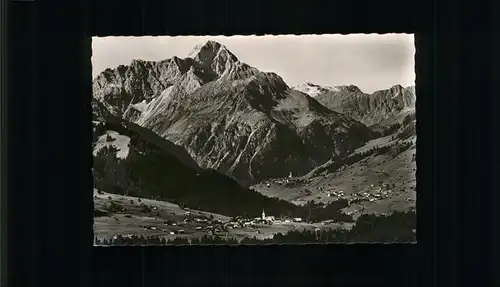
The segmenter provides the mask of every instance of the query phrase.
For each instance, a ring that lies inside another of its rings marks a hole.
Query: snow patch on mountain
[[[118,158],[123,159],[127,158],[129,152],[129,148],[130,138],[127,136],[122,135],[115,131],[106,131],[106,133],[102,135],[98,138],[93,151],[93,155],[96,156],[101,149],[106,147],[113,146],[118,149],[116,156]]]
[[[136,122],[139,125],[143,125],[145,120],[152,116],[158,109],[160,106],[164,106],[168,104],[169,99],[174,86],[170,86],[161,92],[160,96],[155,98],[150,102],[146,104],[143,100],[142,104],[141,102],[139,107],[134,107],[137,109],[142,112],[141,113],[139,117]],[[140,108],[141,110],[138,109]]]
[[[138,111],[142,112],[146,111],[146,110],[148,106],[148,104],[146,100],[142,100],[144,101],[131,105],[131,106]]]
[[[336,86],[324,85],[326,86],[310,83],[312,82],[304,82],[292,88],[295,90],[299,91],[308,95],[313,98],[326,93],[329,92],[361,92],[361,90],[357,87],[353,85],[342,85]]]
[[[182,86],[185,92],[185,93],[189,94],[193,92],[199,88],[204,84],[202,79],[197,75],[194,67],[191,67],[189,71],[187,73],[185,77],[180,81],[179,86]]]
[[[329,90],[324,87],[322,87],[318,85],[313,84],[309,82],[304,82],[292,88],[294,89],[301,92],[306,94],[312,97],[315,97],[328,91]]]

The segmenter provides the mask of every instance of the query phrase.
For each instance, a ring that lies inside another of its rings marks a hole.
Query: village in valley
[[[105,193],[95,188],[94,193],[96,234],[101,238],[114,238],[120,235],[129,238],[139,235],[149,235],[168,239],[183,238],[200,238],[204,236],[215,236],[221,238],[241,240],[245,238],[255,238],[260,240],[271,239],[277,234],[284,234],[293,230],[297,231],[304,230],[316,231],[338,229],[351,229],[353,225],[352,220],[332,219],[328,217],[312,221],[310,216],[298,217],[282,214],[271,214],[263,208],[261,216],[251,217],[243,213],[233,217],[196,210],[163,201]],[[333,173],[318,174],[311,176],[294,176],[291,172],[285,177],[269,179],[248,188],[253,192],[257,192],[267,196],[286,200],[298,206],[320,208],[345,201],[345,206],[340,205],[338,212],[355,220],[363,214],[388,215],[397,210],[414,212],[416,199],[415,156],[414,147],[395,156],[387,155],[373,156],[348,166],[343,166]],[[384,145],[391,145],[390,140]]]
[[[369,185],[370,192],[352,193],[348,196],[341,190],[331,184],[327,184],[326,186],[322,186],[316,187],[317,191],[313,192],[317,195],[316,199],[320,199],[327,196],[332,201],[340,199],[344,199],[348,200],[349,204],[364,201],[372,202],[377,200],[386,199],[390,197],[392,191],[391,188],[395,188],[395,184],[380,183],[376,185],[374,184]],[[268,188],[271,188],[271,181],[275,184],[282,185],[289,187],[298,186],[301,182],[301,180],[293,177],[291,172],[288,178],[281,178],[267,181],[264,185]],[[306,196],[310,196],[314,193],[309,189],[305,188],[305,189],[297,191],[301,194]],[[410,196],[406,201],[413,201]]]
[[[263,209],[261,216],[253,218],[243,216],[229,217],[183,208],[173,204],[157,201],[110,194],[95,191],[94,196],[96,216],[94,224],[99,238],[116,238],[119,234],[125,238],[140,235],[147,235],[163,237],[170,239],[178,237],[195,238],[206,235],[240,239],[247,237],[253,237],[263,239],[271,238],[278,233],[285,233],[290,230],[319,230],[326,227],[335,228],[350,228],[351,223],[337,223],[332,221],[314,222],[307,222],[304,218],[270,215]],[[110,206],[119,209],[112,214],[106,214],[106,210],[110,210]]]

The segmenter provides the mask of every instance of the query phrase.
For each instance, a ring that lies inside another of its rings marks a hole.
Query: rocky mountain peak
[[[397,84],[395,85],[390,88],[390,92],[395,96],[399,95],[403,92],[404,88],[401,85]]]
[[[132,67],[133,66],[138,65],[145,63],[145,61],[140,59],[133,59],[131,62]]]
[[[405,89],[414,95],[415,95],[416,90],[415,89],[415,85],[409,85],[411,86],[407,86]]]
[[[217,42],[211,40],[201,45],[197,45],[189,55],[189,58],[193,59],[201,66],[203,70],[209,70],[215,74],[220,75],[226,70],[232,67],[238,61],[237,57],[233,54],[223,45]]]
[[[335,86],[334,91],[336,90],[344,92],[360,93],[362,92],[359,87],[358,87],[354,85],[343,85],[339,86]]]

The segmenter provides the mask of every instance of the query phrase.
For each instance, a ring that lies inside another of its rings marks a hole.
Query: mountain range
[[[408,117],[415,119],[415,88],[397,85],[371,94],[363,93],[357,86],[323,86],[307,83],[294,87],[288,86],[280,76],[274,73],[263,72],[242,62],[224,46],[214,41],[209,41],[194,48],[189,57],[183,59],[176,57],[157,62],[133,60],[129,66],[121,65],[114,69],[106,69],[93,80],[93,119],[112,116],[141,127],[165,140],[180,154],[186,153],[181,158],[191,167],[215,170],[232,178],[244,187],[272,178],[288,176],[291,172],[294,176],[301,176],[333,158],[341,158],[373,139],[400,127]]]
[[[95,113],[106,112],[152,131],[167,140],[185,149],[200,167],[216,170],[235,179],[243,186],[248,186],[268,178],[287,176],[290,172],[298,176],[305,174],[315,167],[334,157],[340,157],[361,146],[377,134],[352,115],[334,110],[306,93],[288,86],[280,76],[274,73],[263,72],[242,62],[224,46],[214,41],[210,41],[196,47],[187,59],[175,57],[157,62],[135,60],[129,65],[106,70],[97,76],[93,83],[93,100],[100,103],[100,108],[95,109]]]

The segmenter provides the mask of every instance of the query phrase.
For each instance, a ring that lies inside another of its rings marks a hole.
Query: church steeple
[[[262,216],[263,221],[266,217],[264,209],[263,208],[262,215]]]

